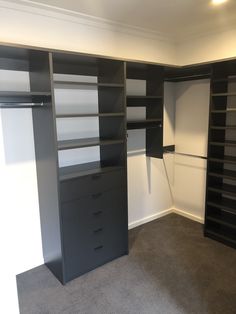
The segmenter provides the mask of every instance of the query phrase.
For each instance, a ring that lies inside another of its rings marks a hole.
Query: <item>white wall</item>
[[[236,31],[236,27],[215,32],[208,34],[194,35],[188,38],[175,41],[162,37],[156,33],[141,29],[110,22],[104,20],[91,17],[86,18],[80,14],[74,14],[61,10],[47,10],[36,5],[35,7],[14,3],[13,2],[0,0],[0,14],[1,18],[0,39],[1,42],[22,44],[75,51],[90,53],[128,59],[150,61],[169,64],[183,65],[206,62],[214,60],[236,57],[236,45],[235,41]]]
[[[130,27],[125,27],[115,23],[109,23],[100,19],[92,18],[85,18],[79,14],[66,14],[62,11],[51,11],[17,4],[6,1],[0,1],[0,14],[1,18],[0,41],[4,42],[24,44],[43,47],[76,51],[128,59],[147,60],[162,63],[170,64],[175,63],[175,44],[163,38],[159,38],[156,34],[148,32],[144,30]]]
[[[175,90],[175,97],[176,101],[175,112],[175,144],[176,152],[200,156],[207,157],[208,128],[209,110],[210,88],[209,80],[197,80],[188,82],[176,83]],[[175,211],[192,219],[202,222],[204,218],[205,204],[206,174],[206,160],[194,157],[182,156],[176,154],[174,162],[174,185],[173,189]]]
[[[209,33],[194,35],[188,38],[174,41],[144,29],[119,24],[92,17],[85,17],[84,15],[68,12],[64,10],[47,10],[40,6],[33,7],[28,5],[19,4],[8,1],[0,0],[0,14],[1,18],[0,39],[1,42],[22,44],[75,51],[136,60],[150,61],[168,64],[183,65],[206,62],[216,60],[236,57],[236,26],[220,31]]]
[[[236,25],[235,27],[224,31],[220,31],[213,33],[200,36],[196,36],[179,42],[176,48],[176,63],[179,65],[185,65],[197,63],[200,63],[236,57],[236,40],[235,42],[236,34]]]
[[[162,159],[159,159],[146,157],[145,149],[146,145],[145,140],[145,129],[133,130],[128,131],[128,141],[127,145],[128,153],[128,186],[129,228],[132,228],[141,224],[155,219],[171,212],[172,208],[172,197],[166,173],[166,169]],[[139,80],[127,80],[127,95],[145,95],[146,91],[146,86],[145,81]],[[130,120],[137,118],[145,118],[145,108],[127,108],[127,118]],[[170,137],[173,136],[173,130],[171,130],[172,125],[167,123],[166,130],[166,141],[171,140]],[[169,94],[166,88],[166,94]]]

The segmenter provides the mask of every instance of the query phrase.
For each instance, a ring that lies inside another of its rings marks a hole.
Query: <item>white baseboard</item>
[[[185,217],[194,221],[196,221],[202,224],[204,223],[204,218],[202,218],[202,217],[191,214],[183,210],[177,208],[173,208],[172,212]]]
[[[169,214],[173,212],[173,210],[171,207],[170,209],[164,210],[153,215],[147,216],[141,219],[134,221],[130,223],[129,224],[128,228],[131,229],[132,229],[143,224],[150,222],[156,219],[160,218]]]

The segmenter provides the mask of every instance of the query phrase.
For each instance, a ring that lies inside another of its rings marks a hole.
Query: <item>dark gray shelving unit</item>
[[[151,157],[162,158],[163,154],[163,101],[164,81],[177,82],[207,78],[211,77],[211,96],[208,155],[205,231],[205,235],[236,248],[236,137],[235,133],[236,119],[236,89],[233,84],[236,80],[236,60],[186,67],[171,67],[148,63],[115,60],[110,58],[70,52],[15,45],[2,46],[0,48],[0,68],[5,70],[24,71],[29,73],[30,89],[22,92],[16,91],[0,91],[0,107],[4,109],[13,108],[28,108],[32,109],[41,227],[44,260],[48,267],[63,284],[115,258],[128,253],[127,185],[126,134],[127,129],[146,129],[146,154]],[[98,89],[98,112],[77,114],[68,112],[56,114],[54,88],[78,89],[80,85],[89,89]],[[95,138],[77,139],[58,141],[56,124],[58,120],[77,118],[82,119],[88,117],[97,117],[99,121],[99,136]],[[59,167],[58,152],[63,150],[90,147],[95,145],[99,147],[100,160],[86,163]],[[126,97],[125,78],[146,80],[146,96],[131,95]],[[97,83],[78,82],[54,79],[54,74],[65,74],[97,77]],[[128,107],[146,107],[146,119],[126,121],[126,100]],[[168,150],[174,151],[174,146],[169,146]]]
[[[73,114],[69,113],[56,114],[54,120],[61,119],[97,117],[99,124],[99,136],[90,138],[75,138],[56,142],[58,151],[69,150],[99,146],[100,154],[100,161],[90,162],[58,168],[59,206],[61,223],[62,259],[63,279],[60,281],[64,283],[113,259],[128,253],[127,183],[126,154],[126,126],[124,76],[125,70],[124,62],[62,53],[52,53],[51,77],[55,74],[87,76],[97,76],[97,83],[52,80],[52,85],[58,88],[77,88],[89,86],[97,89],[98,99],[98,113]]]
[[[142,120],[133,120],[127,121],[127,129],[131,130],[140,129],[146,129],[146,154],[148,157],[161,158],[163,157],[163,117],[164,95],[164,67],[156,65],[152,65],[133,62],[127,62],[126,73],[126,78],[129,79],[146,80],[146,95],[142,96],[134,95],[127,95],[127,107],[144,107],[146,110],[146,119]]]
[[[30,90],[21,92],[17,91],[0,91],[0,108],[32,108],[38,187],[43,252],[45,264],[63,284],[113,259],[128,253],[127,179],[126,150],[126,131],[125,66],[124,62],[71,53],[57,52],[17,47],[6,47],[0,46],[0,68],[8,70],[16,70],[29,72],[30,84]],[[70,112],[56,115],[54,87],[70,89],[80,88],[80,84],[84,87],[95,88],[98,92],[98,112],[94,113],[72,114]],[[99,136],[95,138],[73,138],[69,140],[59,141],[57,133],[57,120],[75,118],[83,119],[88,117],[97,117],[99,124]],[[100,150],[100,160],[63,167],[59,167],[58,151],[83,148],[97,146]],[[54,80],[54,74],[65,74],[97,77],[97,83],[78,82],[74,81],[69,82]]]
[[[236,61],[228,61],[226,62],[219,62],[212,65],[211,86],[211,101],[210,108],[209,131],[208,159],[207,176],[206,206],[205,223],[204,231],[206,236],[217,240],[231,246],[236,247],[236,149],[236,86],[236,82],[235,78],[236,72]]]

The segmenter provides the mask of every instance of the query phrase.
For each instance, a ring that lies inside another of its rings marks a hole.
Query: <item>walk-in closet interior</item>
[[[11,124],[7,125],[12,112],[17,112],[18,118],[22,115],[32,115],[39,204],[44,260],[48,267],[63,284],[122,255],[129,254],[128,241],[128,226],[133,227],[157,217],[152,210],[159,208],[160,215],[174,210],[184,215],[184,209],[188,209],[190,217],[204,223],[203,234],[232,247],[236,247],[236,66],[235,60],[181,67],[136,61],[115,59],[92,55],[14,45],[8,46],[1,45],[0,53],[1,83],[0,104],[5,121],[3,127],[11,128]],[[6,145],[6,157],[10,163],[15,157],[14,152],[21,142],[10,142],[10,133],[4,133]],[[148,219],[142,222],[143,212]]]

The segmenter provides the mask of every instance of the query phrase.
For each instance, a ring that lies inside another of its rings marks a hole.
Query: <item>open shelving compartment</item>
[[[58,157],[58,177],[60,218],[62,222],[61,229],[61,235],[63,243],[62,264],[63,275],[61,281],[65,283],[74,278],[128,252],[127,189],[126,158],[126,124],[124,75],[125,71],[124,62],[120,61],[70,53],[63,53],[53,52],[52,57],[52,78],[53,96],[55,107],[55,138]]]
[[[120,61],[108,60],[106,59],[69,54],[53,53],[53,77],[55,96],[59,159],[59,177],[61,181],[73,177],[102,172],[121,168],[126,166],[126,127],[124,76],[124,63]],[[64,130],[68,128],[70,130],[65,134],[59,135],[60,127]],[[66,156],[72,156],[76,156],[71,158],[72,163],[65,161]],[[88,157],[88,162],[85,161],[87,155]],[[75,158],[81,156],[85,158]]]
[[[206,208],[205,221],[205,235],[220,241],[231,246],[236,247],[236,62],[234,61],[218,62],[212,66],[211,91],[210,119],[209,124],[208,160],[207,175]]]
[[[0,95],[0,108],[33,108],[51,105],[51,92],[49,80],[42,82],[40,79],[37,83],[36,81],[37,74],[41,71],[38,71],[35,65],[36,59],[39,67],[48,67],[48,52],[36,51],[29,49],[25,49],[14,47],[6,47],[0,46],[0,70],[6,70],[7,72],[6,82],[7,88],[3,88],[5,84],[1,84]]]
[[[131,62],[127,62],[126,71],[127,85],[130,79],[141,83],[145,81],[145,92],[138,94],[128,94],[126,98],[127,104],[127,110],[129,114],[134,108],[143,108],[145,111],[145,117],[140,119],[128,116],[127,125],[127,130],[135,130],[142,129],[146,130],[146,154],[148,157],[161,158],[163,157],[163,109],[164,87],[164,68],[161,66],[142,63]]]

